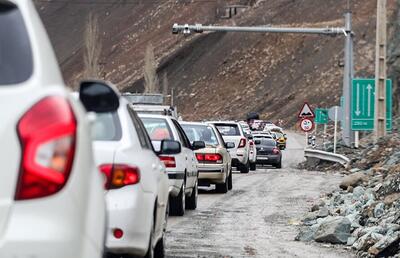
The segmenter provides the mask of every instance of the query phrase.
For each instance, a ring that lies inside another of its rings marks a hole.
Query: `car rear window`
[[[140,117],[149,135],[151,140],[155,141],[168,140],[173,140],[173,137],[171,129],[166,120],[167,119],[160,118],[156,118]]]
[[[21,13],[16,6],[10,3],[0,2],[0,81],[0,85],[9,85],[21,83],[29,79],[33,71],[33,61],[29,38]]]
[[[97,141],[119,141],[122,137],[122,131],[120,121],[118,116],[117,113],[113,112],[114,113],[102,113],[96,114],[96,119],[92,128],[92,135],[94,140]]]
[[[221,134],[221,135],[226,136],[240,136],[240,130],[237,124],[215,124],[216,127]]]
[[[187,136],[192,143],[195,141],[203,141],[207,144],[212,145],[217,145],[219,144],[217,138],[217,137],[212,127],[205,125],[186,124],[182,124],[181,126],[185,132]]]
[[[260,143],[255,145],[270,146],[276,146],[276,142],[274,140],[270,139],[262,139],[258,140],[260,141]]]

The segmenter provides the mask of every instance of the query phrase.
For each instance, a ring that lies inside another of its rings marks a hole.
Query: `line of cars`
[[[0,0],[0,106],[3,110],[0,114],[0,161],[5,172],[0,174],[0,257],[82,258],[113,257],[164,257],[166,224],[169,215],[184,215],[186,209],[197,209],[198,186],[215,184],[216,192],[225,193],[232,189],[232,167],[236,167],[244,174],[255,168],[257,161],[257,141],[236,122],[221,121],[202,123],[178,121],[174,116],[177,112],[148,113],[148,107],[139,110],[113,86],[101,81],[90,80],[81,83],[79,91],[71,94],[64,83],[49,40],[32,2],[28,0]]]

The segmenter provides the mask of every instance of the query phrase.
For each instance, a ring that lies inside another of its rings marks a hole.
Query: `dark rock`
[[[335,244],[346,244],[347,240],[350,236],[351,223],[348,218],[338,217],[333,217],[321,223],[317,231],[316,232],[314,237],[316,242],[325,242]]]

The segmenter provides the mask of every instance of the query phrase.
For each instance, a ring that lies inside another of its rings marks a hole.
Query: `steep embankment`
[[[274,120],[280,118],[285,119],[286,123],[292,125],[296,119],[295,114],[305,99],[315,106],[329,106],[337,103],[341,94],[344,39],[340,37],[268,34],[228,33],[207,33],[187,37],[171,34],[171,24],[176,23],[187,23],[316,27],[342,26],[345,1],[329,0],[278,0],[260,1],[232,19],[224,20],[217,18],[216,13],[217,7],[224,6],[225,1],[133,1],[133,0],[101,2],[97,4],[90,0],[82,0],[79,5],[74,2],[40,3],[42,16],[53,40],[67,81],[74,84],[81,77],[84,23],[90,10],[99,15],[103,49],[101,59],[102,77],[117,84],[120,89],[135,91],[142,91],[142,73],[144,50],[150,41],[155,47],[156,56],[159,63],[159,74],[168,73],[169,87],[175,88],[175,101],[184,118],[189,120],[206,119],[241,119],[249,111],[259,111],[264,118]],[[353,0],[352,4],[355,38],[355,64],[356,76],[374,76],[374,47],[376,0]],[[394,17],[395,2],[388,1],[390,15]]]

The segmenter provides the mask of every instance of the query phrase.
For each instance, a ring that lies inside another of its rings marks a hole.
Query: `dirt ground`
[[[203,188],[199,196],[198,210],[187,212],[184,217],[170,217],[167,234],[167,257],[351,257],[355,255],[342,248],[312,243],[306,243],[294,241],[297,231],[296,221],[298,221],[320,194],[331,190],[338,185],[340,175],[297,170],[295,165],[303,160],[303,144],[305,140],[301,135],[289,133],[288,149],[284,151],[283,168],[278,170],[271,167],[265,168],[258,168],[257,171],[246,174],[234,173],[233,190],[227,194],[215,194],[213,187]]]

